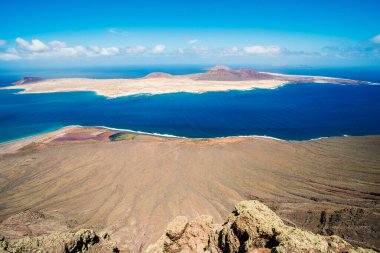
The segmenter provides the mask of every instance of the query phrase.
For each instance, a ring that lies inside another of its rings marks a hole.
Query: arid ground
[[[214,216],[215,222],[222,222],[238,201],[250,199],[260,200],[274,210],[287,224],[324,234],[337,234],[355,245],[380,249],[380,136],[341,137],[299,142],[292,142],[261,138],[183,139],[134,134],[97,128],[68,127],[55,132],[1,145],[0,152],[0,233],[7,238],[17,238],[27,235],[37,235],[85,227],[108,231],[120,249],[128,247],[133,252],[137,252],[159,238],[166,226],[175,216],[184,215],[191,219],[202,214]],[[34,213],[39,213],[45,218],[33,217]],[[25,218],[26,209],[30,217]]]

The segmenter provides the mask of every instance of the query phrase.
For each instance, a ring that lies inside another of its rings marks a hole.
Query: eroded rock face
[[[355,248],[338,236],[327,236],[317,235],[307,231],[285,225],[283,221],[271,210],[266,206],[258,201],[242,201],[235,206],[235,209],[229,217],[226,223],[222,225],[217,225],[213,224],[212,218],[207,216],[201,216],[189,223],[185,217],[177,217],[173,222],[169,224],[165,234],[154,244],[148,247],[147,252],[151,253],[156,252],[168,253],[187,252],[205,252],[230,253],[237,252],[241,253],[245,252],[249,253],[254,252],[260,253],[271,252],[282,253],[286,252],[299,253],[313,252],[318,253],[348,252],[352,253],[357,252],[376,252],[369,249]]]
[[[234,211],[229,217],[227,223],[223,227],[218,236],[218,246],[225,252],[250,252],[250,250],[256,249],[260,250],[269,249],[279,244],[276,238],[285,227],[285,226],[281,219],[272,211],[266,206],[257,201],[245,201],[237,204]]]
[[[87,229],[82,229],[76,232],[57,232],[44,236],[32,237],[28,236],[20,239],[7,241],[2,237],[0,237],[0,252],[9,253],[17,253],[36,252],[41,253],[46,252],[54,252],[71,253],[91,251],[92,252],[118,252],[116,245],[108,240],[109,238],[107,234],[97,235],[93,230]]]
[[[214,228],[213,218],[209,216],[200,216],[193,221],[189,222],[186,217],[182,216],[178,216],[168,225],[165,234],[161,237],[157,243],[151,245],[147,248],[147,252],[151,253],[162,252],[169,252],[173,253],[180,252],[205,252],[208,248],[210,235],[211,235]]]

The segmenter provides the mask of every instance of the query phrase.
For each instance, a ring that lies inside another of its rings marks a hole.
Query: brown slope
[[[37,82],[43,81],[45,79],[38,77],[24,77],[24,78],[18,81],[13,83],[15,85],[19,85],[32,83]]]
[[[380,136],[335,138],[303,142],[287,142],[256,138],[244,138],[205,140],[172,139],[139,135],[126,141],[106,142],[98,139],[56,142],[32,146],[24,151],[0,156],[0,220],[26,209],[58,214],[68,220],[75,220],[78,227],[89,226],[95,229],[105,229],[111,232],[112,239],[117,241],[120,249],[129,246],[134,253],[158,238],[166,226],[175,216],[184,215],[191,219],[201,214],[212,215],[219,224],[237,201],[248,199],[259,199],[271,207],[287,222],[317,232],[340,235],[355,245],[373,246],[379,248],[380,222],[379,212],[380,188]]]

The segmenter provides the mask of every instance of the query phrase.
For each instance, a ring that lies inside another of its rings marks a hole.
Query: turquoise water
[[[364,85],[355,86],[351,85],[317,84],[291,84],[273,90],[259,89],[248,91],[212,92],[201,94],[177,93],[151,96],[147,95],[123,97],[112,99],[108,99],[90,92],[74,92],[43,94],[15,94],[16,90],[0,90],[0,143],[52,130],[69,125],[102,126],[154,133],[188,137],[216,137],[250,135],[268,136],[289,140],[304,140],[321,137],[352,135],[380,134],[380,86]],[[3,74],[2,84],[8,84],[15,76]],[[188,68],[186,72],[197,72],[202,70]],[[371,78],[361,79],[373,81],[377,79],[371,75]],[[101,76],[108,76],[97,72]],[[147,73],[152,72],[148,68]],[[141,71],[135,71],[143,75]],[[186,70],[176,70],[182,72]]]

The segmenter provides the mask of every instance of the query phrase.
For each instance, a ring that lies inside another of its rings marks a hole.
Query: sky
[[[160,64],[166,65],[177,64],[201,64],[293,66],[380,66],[380,0],[236,0],[232,1],[222,0],[213,1],[207,0],[118,1],[80,0],[1,0],[0,5],[0,68],[51,67],[151,65]]]

